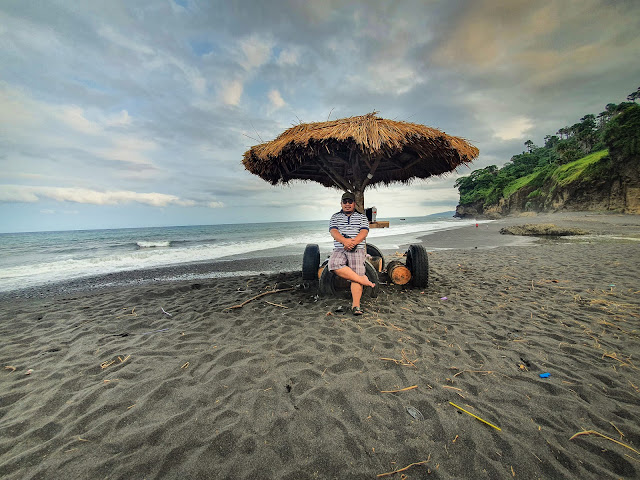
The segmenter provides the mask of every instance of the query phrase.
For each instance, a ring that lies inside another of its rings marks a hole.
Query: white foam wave
[[[155,248],[170,247],[171,243],[170,241],[139,241],[136,243],[139,248]]]

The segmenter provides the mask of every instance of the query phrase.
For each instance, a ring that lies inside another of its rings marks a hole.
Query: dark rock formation
[[[554,224],[524,224],[522,225],[518,225],[503,227],[500,231],[501,234],[507,234],[525,236],[560,236],[585,235],[590,233],[582,229],[567,227],[559,227]]]

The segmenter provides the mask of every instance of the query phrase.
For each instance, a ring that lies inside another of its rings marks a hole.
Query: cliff
[[[604,150],[559,167],[552,171],[534,174],[519,180],[515,189],[505,188],[506,195],[493,204],[487,204],[482,200],[468,204],[461,204],[456,207],[456,217],[482,217],[495,218],[506,215],[524,212],[593,211],[610,211],[622,213],[640,214],[640,156],[617,158],[608,155],[608,151]]]
[[[460,204],[456,209],[456,217],[494,217],[523,212],[588,211],[610,211],[623,213],[640,214],[640,105],[628,102],[617,105],[609,104],[606,111],[599,115],[601,122],[597,125],[595,115],[585,115],[579,124],[558,130],[562,137],[546,136],[544,147],[536,147],[530,140],[525,143],[529,151],[514,156],[500,169],[493,165],[472,172],[470,176],[458,178],[455,185],[460,193]],[[591,152],[586,156],[579,158],[583,152]]]

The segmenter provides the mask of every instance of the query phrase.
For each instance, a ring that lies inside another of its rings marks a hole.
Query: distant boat
[[[400,218],[401,221],[405,221],[407,219],[404,218]]]

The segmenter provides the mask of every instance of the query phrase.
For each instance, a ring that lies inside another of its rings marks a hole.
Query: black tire
[[[363,294],[372,298],[376,298],[378,296],[380,288],[379,284],[380,284],[378,272],[375,268],[370,262],[366,261],[365,264],[365,273],[369,280],[373,283],[375,283],[375,287],[364,287]]]
[[[382,264],[381,266],[383,272],[385,267],[384,257],[382,253],[375,245],[367,243],[366,246],[366,253],[372,257],[380,257],[382,260]]]
[[[303,257],[302,270],[302,279],[306,281],[313,281],[318,279],[318,271],[320,264],[320,252],[318,244],[308,244],[305,249]]]
[[[324,296],[333,296],[338,292],[344,290],[344,288],[336,284],[341,281],[337,275],[329,269],[326,265],[319,279],[319,293]],[[365,264],[365,273],[367,277],[371,282],[376,284],[375,288],[365,287],[362,294],[372,298],[377,298],[379,291],[379,278],[378,273],[371,263],[367,261]]]
[[[319,291],[320,295],[327,296],[331,296],[335,295],[336,291],[334,285],[334,280],[335,274],[329,270],[328,265],[323,268],[323,270],[319,280]]]
[[[407,250],[406,264],[412,275],[411,283],[414,287],[421,288],[426,288],[428,285],[428,278],[429,274],[428,267],[428,256],[425,248],[421,245],[410,245],[408,251]]]

